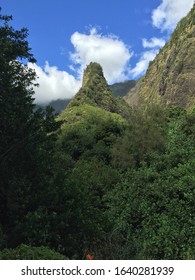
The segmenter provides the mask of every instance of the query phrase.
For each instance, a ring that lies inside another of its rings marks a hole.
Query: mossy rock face
[[[165,104],[170,104],[187,108],[192,106],[194,102],[195,92],[195,19],[195,5],[186,18],[183,18],[178,24],[170,39],[154,60],[150,65],[140,87],[139,94],[141,99],[147,102],[162,102]]]
[[[33,247],[26,245],[23,244],[13,249],[5,249],[1,251],[0,252],[0,260],[67,260],[68,258],[55,251],[43,246],[39,247]]]
[[[84,73],[82,87],[69,104],[68,107],[69,108],[82,105],[87,104],[100,107],[106,110],[111,112],[118,113],[124,116],[128,114],[129,107],[123,99],[119,97],[114,97],[111,90],[106,81],[104,77],[102,67],[97,63],[91,62],[87,67]]]

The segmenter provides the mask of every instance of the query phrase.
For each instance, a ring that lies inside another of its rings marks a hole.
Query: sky
[[[83,71],[90,62],[97,62],[101,64],[106,79],[109,84],[120,82],[131,79],[137,79],[145,74],[147,69],[149,62],[153,60],[159,51],[167,41],[180,19],[187,15],[193,5],[194,0],[79,0],[1,0],[0,5],[2,9],[1,13],[14,16],[12,24],[15,29],[19,29],[25,26],[29,31],[28,42],[37,61],[34,65],[29,62],[29,66],[37,72],[39,87],[35,89],[35,99],[36,103],[49,103],[51,100],[72,98],[78,91],[82,83]]]

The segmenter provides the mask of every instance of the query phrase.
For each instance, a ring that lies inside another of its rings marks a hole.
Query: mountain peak
[[[93,62],[91,62],[86,68],[84,71],[82,86],[78,93],[75,96],[72,100],[69,105],[69,107],[76,106],[83,104],[88,104],[97,106],[102,107],[106,109],[110,104],[112,97],[112,93],[108,85],[104,76],[102,68],[100,64]]]
[[[101,77],[102,81],[104,80],[105,84],[107,84],[107,83],[104,77],[103,70],[100,64],[95,62],[91,62],[86,68],[84,71],[82,86],[83,87],[84,87],[88,84],[90,84],[93,80],[97,78],[97,76]]]
[[[117,98],[112,95],[112,92],[104,76],[103,71],[101,65],[95,62],[91,62],[85,69],[83,78],[82,87],[69,104],[68,107],[78,106],[80,105],[87,104],[100,107],[108,111],[118,113],[122,115],[125,114],[126,116],[127,109],[128,111],[127,106],[128,106],[125,101],[120,98]]]
[[[83,104],[88,104],[96,106],[102,107],[108,111],[110,107],[112,102],[112,93],[108,85],[104,76],[102,68],[100,64],[93,62],[91,62],[86,68],[84,71],[82,86],[78,93],[75,96],[70,103],[68,107],[77,106]]]

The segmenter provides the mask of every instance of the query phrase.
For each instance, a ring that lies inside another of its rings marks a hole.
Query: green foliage
[[[5,249],[1,251],[0,252],[0,260],[66,260],[68,259],[64,256],[46,247],[40,246],[42,247],[33,247],[26,245],[23,244],[18,247],[13,249]]]
[[[67,109],[58,117],[58,120],[63,122],[56,146],[56,154],[59,166],[57,180],[61,179],[60,188],[55,189],[57,198],[52,208],[51,203],[49,209],[53,208],[52,213],[48,213],[48,210],[40,212],[38,215],[33,213],[29,219],[35,221],[36,226],[32,227],[36,229],[33,237],[32,232],[28,232],[28,242],[35,242],[38,235],[41,244],[48,244],[59,251],[72,258],[82,258],[84,252],[88,247],[96,251],[96,255],[100,257],[105,256],[103,248],[100,244],[105,244],[109,225],[109,221],[106,212],[104,197],[106,192],[118,181],[118,172],[108,165],[111,158],[111,148],[116,139],[122,135],[127,125],[127,123],[120,115],[106,111],[100,108],[88,105],[81,105],[76,107]],[[44,224],[45,232],[41,231],[38,225]],[[50,224],[55,224],[55,226],[50,227]]]
[[[173,33],[171,37],[173,41],[173,42],[181,36],[186,32],[186,29],[188,29],[194,26],[195,24],[195,6],[194,6],[186,17],[182,19],[181,20],[178,24],[175,31]]]
[[[0,224],[0,249],[4,247],[5,243],[5,238],[2,227]]]
[[[97,247],[96,255],[102,256],[104,252],[103,244],[105,244],[107,234],[110,228],[110,223],[106,211],[107,208],[105,198],[105,193],[114,185],[118,182],[119,178],[118,172],[103,162],[95,158],[90,161],[84,160],[77,161],[74,167],[64,171],[62,164],[59,164],[58,174],[54,180],[55,188],[52,193],[44,193],[45,203],[41,203],[41,206],[35,211],[29,212],[23,220],[18,225],[19,229],[23,228],[22,236],[24,242],[33,246],[47,246],[67,256],[72,259],[82,259],[85,251],[90,248],[92,251]],[[16,228],[15,234],[18,233]]]
[[[66,110],[59,116],[58,120],[63,120],[64,124],[62,126],[61,133],[59,137],[58,142],[60,149],[64,151],[71,156],[73,160],[77,160],[81,157],[87,159],[89,159],[94,156],[99,158],[108,162],[110,161],[110,150],[113,144],[116,140],[124,131],[127,124],[125,120],[119,115],[114,113],[111,113],[100,108],[88,105],[83,105],[77,107]]]
[[[112,98],[111,91],[103,75],[103,73],[102,69],[100,65],[96,63],[90,63],[90,64],[86,69],[84,75],[82,88],[80,90],[73,99],[70,103],[68,107],[76,106],[84,104],[88,104],[102,107],[105,109],[111,109],[114,105],[114,99]]]
[[[132,168],[122,175],[122,181],[111,191],[110,198],[110,216],[115,224],[112,235],[112,241],[115,246],[114,254],[116,258],[125,259],[131,258],[136,259],[194,259],[195,255],[194,245],[195,226],[194,228],[195,194],[194,189],[195,177],[193,171],[195,167],[194,154],[195,150],[194,139],[194,134],[191,129],[187,129],[191,133],[186,136],[186,128],[195,126],[191,121],[194,115],[190,115],[190,121],[188,114],[184,114],[184,110],[172,109],[169,118],[169,130],[166,149],[163,153],[154,152],[150,153],[149,161],[136,170]]]
[[[195,54],[194,50],[195,46],[195,42],[194,38],[195,34],[195,5],[187,16],[180,21],[174,31],[171,35],[169,40],[156,57],[152,63],[148,68],[147,72],[142,81],[139,91],[139,95],[144,102],[162,102],[165,104],[172,104],[186,108],[190,108],[194,103],[194,98],[195,94],[194,89],[194,66]]]
[[[69,206],[69,214],[72,208],[72,216],[70,220],[74,220],[75,224],[74,229],[71,230],[71,238],[70,242],[79,242],[77,248],[80,244],[81,252],[84,252],[88,248],[95,253],[95,258],[108,258],[105,251],[105,246],[108,242],[107,237],[111,227],[107,213],[106,197],[105,196],[108,191],[112,189],[114,185],[118,183],[119,179],[118,171],[107,165],[95,157],[91,161],[83,160],[78,161],[75,167],[69,173],[67,177],[67,182],[72,193],[68,195],[74,200],[73,208]]]
[[[151,105],[146,108],[132,109],[129,114],[128,121],[128,127],[123,137],[118,139],[116,143],[113,148],[113,165],[124,168],[133,167],[139,166],[142,161],[146,160],[147,154],[153,151],[163,151],[166,139],[166,121],[165,123],[166,116],[165,112],[160,106],[156,105]]]
[[[190,164],[177,167],[158,173],[157,169],[154,164],[149,168],[143,168],[136,172],[127,172],[126,179],[123,175],[123,182],[114,190],[112,198],[112,214],[115,221],[115,225],[112,238],[115,245],[116,254],[116,258],[125,259],[131,258],[136,259],[194,259],[195,255],[194,246],[194,237],[195,231],[193,214],[194,212],[194,178],[192,171],[194,168],[194,162],[190,162]],[[160,157],[158,160],[162,160]]]
[[[22,242],[22,227],[21,222],[29,211],[35,210],[41,202],[43,193],[48,191],[47,188],[50,184],[50,178],[52,171],[54,148],[54,144],[56,137],[52,132],[57,129],[58,125],[53,116],[51,109],[47,108],[45,112],[39,110],[34,112],[33,100],[32,96],[34,92],[32,86],[34,85],[36,76],[33,70],[28,68],[27,62],[34,62],[35,60],[31,53],[26,38],[28,33],[26,29],[15,30],[10,25],[11,17],[5,16],[0,16],[0,78],[0,117],[1,121],[0,134],[0,221],[7,245],[14,247]]]

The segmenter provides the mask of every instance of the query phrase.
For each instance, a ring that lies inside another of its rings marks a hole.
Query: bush
[[[0,252],[0,260],[67,260],[67,257],[66,257],[59,253],[55,251],[43,246],[39,247],[33,247],[26,245],[23,244],[13,249],[5,249],[1,251]]]

